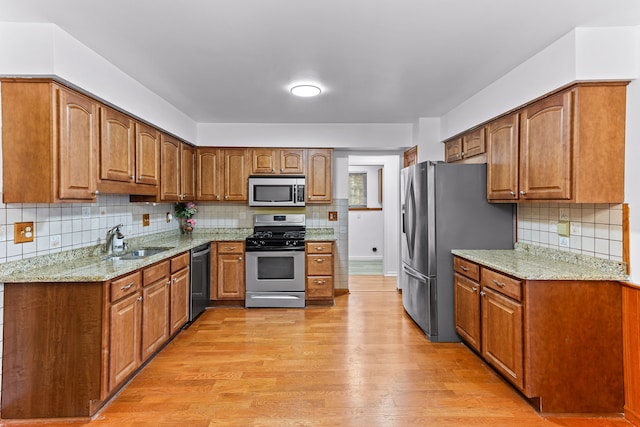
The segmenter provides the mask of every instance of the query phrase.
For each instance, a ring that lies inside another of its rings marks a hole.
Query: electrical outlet
[[[165,217],[165,219],[166,223],[170,223],[171,219],[172,221],[172,216],[170,212],[166,212]]]
[[[50,248],[59,248],[61,245],[61,235],[51,235],[50,238]]]
[[[562,236],[560,237],[559,238],[559,246],[562,247],[567,247],[567,249],[570,245],[570,241],[569,237]]]
[[[34,228],[34,222],[19,222],[14,224],[14,243],[16,244],[20,243],[33,242],[35,233]]]
[[[82,207],[81,212],[82,218],[85,219],[91,218],[91,208],[89,207]]]
[[[142,223],[143,227],[146,227],[150,225],[150,214],[147,213],[142,215]]]
[[[337,221],[338,219],[338,215],[337,211],[329,211],[328,214],[328,220],[331,221]]]
[[[557,232],[559,236],[569,237],[570,235],[570,229],[569,222],[565,221],[559,221],[557,225]]]

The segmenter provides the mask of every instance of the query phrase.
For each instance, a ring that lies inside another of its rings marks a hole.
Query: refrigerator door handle
[[[401,208],[402,222],[402,233],[405,234],[406,234],[406,227],[405,208],[405,204],[402,204]]]
[[[408,267],[405,265],[403,265],[403,271],[408,275],[416,279],[421,281],[426,282],[428,278],[425,276]]]

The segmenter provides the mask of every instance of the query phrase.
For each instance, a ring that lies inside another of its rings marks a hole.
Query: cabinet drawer
[[[332,253],[332,242],[307,242],[306,247],[307,253],[312,254],[328,254]]]
[[[115,302],[123,297],[138,291],[141,287],[142,282],[141,278],[141,274],[138,270],[136,272],[112,281],[110,286],[111,302]]]
[[[522,297],[521,286],[521,281],[493,271],[483,268],[481,276],[482,276],[481,281],[482,286],[491,288],[520,302]]]
[[[333,255],[307,255],[307,276],[333,276]]]
[[[189,265],[190,260],[190,256],[189,252],[186,252],[182,254],[175,257],[171,259],[171,273],[174,273],[184,268]]]
[[[170,271],[170,264],[169,260],[166,260],[143,270],[143,285],[146,286],[156,282],[160,279],[164,277],[168,278]]]
[[[233,253],[244,253],[244,242],[218,242],[218,254]]]
[[[308,277],[306,285],[306,299],[321,298],[333,298],[333,277],[329,276],[317,276],[315,277]]]
[[[475,281],[479,281],[480,277],[480,270],[479,265],[465,259],[457,257],[454,257],[454,271],[455,271]]]

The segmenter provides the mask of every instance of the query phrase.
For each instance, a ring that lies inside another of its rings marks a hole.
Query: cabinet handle
[[[137,301],[140,301],[140,303],[143,299],[142,295],[141,297],[140,295],[137,299]]]
[[[96,190],[91,194],[95,195],[99,195],[99,191],[97,190]]]
[[[320,285],[326,284],[325,283],[325,281],[323,280],[315,280],[314,283]]]
[[[481,291],[480,294],[480,296],[484,296],[487,294],[485,292]]]
[[[127,290],[131,288],[136,283],[132,282],[128,284],[129,285],[123,286],[121,288],[121,290]]]
[[[517,196],[515,195],[517,194],[513,191],[510,191],[509,194],[513,197]]]
[[[243,258],[244,257],[238,257],[238,259],[240,262]]]
[[[140,180],[144,179],[143,178],[143,176],[141,175],[137,178]]]
[[[174,277],[172,281],[174,282],[172,283],[176,283],[177,282],[177,278]]]
[[[228,251],[232,251],[236,248],[234,247],[230,247],[228,246],[224,248],[224,250]]]
[[[220,200],[220,195],[216,195],[216,200]]]
[[[168,287],[169,286],[171,285],[171,281],[170,279],[167,283]]]
[[[460,156],[463,157],[464,157],[465,153],[463,152],[462,151]]]
[[[461,269],[465,272],[469,271],[469,268],[468,268],[464,266],[460,266]]]
[[[275,168],[272,167],[271,170],[271,172],[275,172]]]
[[[322,263],[326,260],[323,259],[321,258],[317,258],[316,257],[315,262]]]
[[[460,158],[461,156],[458,152],[455,156],[456,158]]]
[[[282,167],[280,171],[283,172],[284,172],[284,167]]]
[[[130,178],[130,180],[134,180],[135,179],[134,175],[131,175]]]
[[[226,195],[224,196],[225,200],[228,199],[228,195]]]
[[[321,247],[315,247],[315,250],[317,251],[321,251],[325,248]]]
[[[477,287],[473,286],[475,287],[472,287],[472,292],[474,292],[474,294],[477,290]]]
[[[525,194],[526,196],[526,192],[522,190],[519,192],[519,194],[524,196]]]
[[[492,279],[492,282],[498,286],[502,288],[503,288],[507,285],[506,284],[498,281],[494,279]]]

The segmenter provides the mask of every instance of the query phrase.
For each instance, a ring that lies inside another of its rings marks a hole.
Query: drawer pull
[[[461,269],[465,272],[469,271],[469,268],[468,268],[464,266],[460,266]]]
[[[504,283],[500,282],[495,279],[492,279],[492,282],[496,285],[502,288],[503,288],[507,285]]]
[[[321,258],[317,258],[319,259],[315,259],[315,262],[319,263],[323,263],[325,260]]]
[[[135,282],[132,282],[128,284],[129,285],[123,286],[121,288],[122,291],[127,290],[131,288],[133,285],[134,287]]]
[[[316,252],[317,251],[321,251],[325,249],[322,247],[315,247]]]
[[[477,291],[477,287],[472,287],[472,291],[475,293]]]
[[[235,250],[235,247],[231,247],[227,246],[224,249],[227,251],[231,251]]]
[[[325,281],[323,280],[315,280],[314,283],[320,285],[324,285],[325,283]]]

